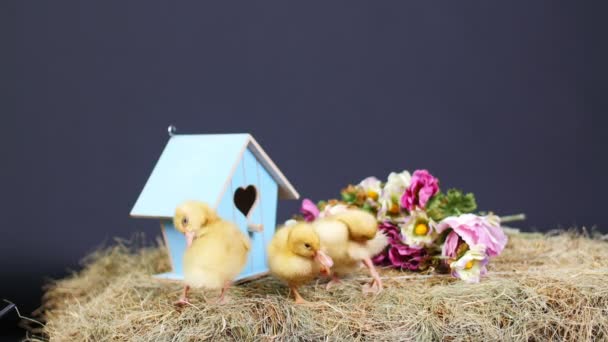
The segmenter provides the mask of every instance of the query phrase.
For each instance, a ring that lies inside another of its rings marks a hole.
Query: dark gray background
[[[0,297],[12,299],[27,313],[38,304],[43,277],[60,277],[88,252],[115,236],[128,237],[141,230],[152,237],[159,233],[157,222],[129,219],[128,214],[166,142],[166,126],[174,123],[182,133],[251,132],[302,194],[317,200],[335,196],[343,185],[373,174],[383,178],[392,170],[426,168],[440,178],[442,187],[460,187],[476,194],[481,209],[492,209],[501,214],[525,212],[529,218],[521,227],[540,230],[578,226],[605,228],[606,160],[607,59],[605,2],[555,2],[551,1],[491,2],[357,2],[181,2],[139,1],[62,2],[2,1],[0,6],[2,45],[0,86],[1,144],[0,193],[2,221]],[[297,210],[297,203],[281,202],[279,217],[282,221]]]

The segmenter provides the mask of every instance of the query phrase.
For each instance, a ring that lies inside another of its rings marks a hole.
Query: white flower
[[[450,266],[453,276],[459,278],[464,281],[470,283],[478,283],[483,275],[487,272],[486,265],[488,261],[488,257],[486,253],[486,247],[482,244],[472,246],[460,259],[451,263]]]
[[[405,170],[400,173],[393,172],[389,174],[388,178],[383,190],[383,197],[388,195],[400,197],[404,193],[406,188],[408,188],[411,182],[411,177],[410,173],[406,170]]]
[[[406,223],[399,225],[406,244],[416,247],[420,247],[432,244],[436,236],[435,231],[435,222],[427,216],[426,212],[417,210],[411,212],[411,215]]]
[[[284,222],[284,226],[288,227],[294,225],[298,223],[298,221],[294,219],[290,219]]]
[[[374,177],[368,177],[359,183],[359,187],[360,187],[365,191],[367,198],[373,200],[373,201],[377,201],[382,191],[381,185],[381,181]]]
[[[383,189],[379,200],[380,204],[380,209],[378,213],[379,218],[383,218],[387,216],[387,212],[394,215],[399,213],[399,200],[405,191],[409,186],[411,182],[411,175],[406,169],[400,173],[393,172],[389,174],[387,181]]]
[[[347,210],[348,206],[343,204],[339,204],[333,205],[327,204],[321,213],[320,211],[319,218],[323,218],[332,216],[338,214]]]

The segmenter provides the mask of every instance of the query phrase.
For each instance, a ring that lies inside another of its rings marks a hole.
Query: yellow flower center
[[[392,203],[390,209],[389,207],[389,212],[392,214],[399,214],[400,210],[399,205],[395,203]]]
[[[367,197],[372,199],[373,200],[378,200],[379,196],[380,195],[376,192],[372,190],[369,190],[367,193]]]
[[[466,263],[464,268],[466,269],[464,270],[468,270],[472,268],[474,263],[473,262],[471,259],[470,261],[469,261]]]
[[[427,224],[423,223],[419,223],[415,226],[414,231],[414,233],[417,235],[425,235],[428,233],[429,229]]]

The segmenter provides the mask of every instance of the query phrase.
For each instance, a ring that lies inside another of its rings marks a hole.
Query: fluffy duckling
[[[333,262],[320,248],[320,241],[311,224],[301,222],[278,229],[268,247],[268,262],[271,273],[278,278],[286,282],[290,288],[295,298],[295,303],[300,304],[307,302],[301,296],[297,290],[299,286],[314,279],[321,273],[328,274]]]
[[[364,292],[380,292],[382,288],[382,282],[373,264],[371,258],[382,251],[389,244],[386,236],[378,231],[376,218],[371,214],[363,210],[352,208],[338,214],[313,222],[314,227],[321,240],[322,246],[333,260],[332,279],[327,285],[327,289],[340,282],[339,277],[349,274],[357,270],[362,263],[368,268],[373,279],[371,283],[363,287]]]
[[[241,272],[246,263],[251,241],[236,225],[220,218],[213,209],[204,203],[195,201],[186,201],[176,208],[173,221],[176,229],[185,234],[187,242],[187,248],[184,254],[183,267],[185,285],[183,295],[177,304],[189,304],[187,295],[190,288],[222,289],[217,303],[224,303],[226,291],[231,284],[233,279]]]

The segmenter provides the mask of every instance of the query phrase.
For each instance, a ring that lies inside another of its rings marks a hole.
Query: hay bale
[[[512,235],[504,253],[490,263],[489,275],[479,284],[468,284],[445,276],[381,270],[387,288],[377,296],[362,295],[360,284],[368,280],[365,272],[355,275],[338,288],[325,292],[322,279],[303,288],[302,293],[312,304],[296,305],[286,298],[289,290],[275,279],[268,277],[236,286],[230,290],[231,301],[226,305],[207,304],[204,296],[213,297],[215,293],[192,292],[192,306],[178,310],[172,303],[180,296],[181,284],[151,278],[150,274],[166,271],[169,267],[165,249],[158,247],[139,248],[122,243],[95,253],[88,258],[81,272],[50,284],[45,294],[42,314],[46,322],[39,334],[54,341],[134,340],[139,341],[224,340],[276,339],[283,340],[318,340],[328,338],[334,340],[510,340],[608,340],[608,245],[603,241],[569,233],[551,236],[524,233]]]

